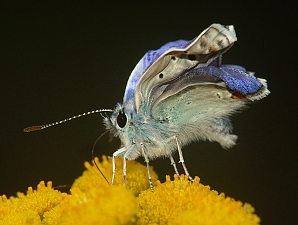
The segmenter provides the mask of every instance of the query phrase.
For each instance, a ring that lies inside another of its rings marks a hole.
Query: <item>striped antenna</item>
[[[34,126],[28,127],[23,130],[25,132],[30,132],[39,130],[43,130],[43,129],[57,125],[62,123],[70,121],[74,119],[80,118],[80,117],[92,114],[106,112],[113,112],[113,110],[109,109],[101,109],[99,110],[95,110],[80,114],[69,118],[52,123],[38,126]]]

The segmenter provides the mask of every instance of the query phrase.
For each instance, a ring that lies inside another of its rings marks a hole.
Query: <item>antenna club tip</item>
[[[23,128],[23,132],[30,132],[38,130],[41,130],[42,128],[42,126],[30,126],[32,127],[28,127],[24,129]]]

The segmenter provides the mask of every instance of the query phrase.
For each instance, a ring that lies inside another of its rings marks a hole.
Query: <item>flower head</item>
[[[57,206],[67,195],[66,193],[62,193],[52,188],[52,182],[48,182],[46,187],[44,180],[37,185],[37,190],[33,190],[33,188],[29,187],[26,195],[22,193],[18,193],[16,197],[10,197],[9,199],[4,195],[2,196],[0,204],[0,224],[40,224],[40,222],[43,218],[44,213],[49,211]]]
[[[99,186],[89,187],[89,190],[83,191],[76,187],[71,189],[71,197],[65,201],[61,203],[61,216],[59,222],[60,225],[93,224],[119,225],[124,224],[133,224],[136,220],[137,207],[137,203],[136,198],[132,192],[122,186],[110,186],[106,184]]]
[[[141,164],[133,160],[134,161],[127,161],[127,174],[126,178],[125,187],[129,189],[137,196],[141,191],[149,189],[149,185],[147,173],[147,168]],[[82,191],[87,190],[88,186],[93,185],[97,185],[108,184],[104,178],[98,170],[98,169],[94,164],[94,162],[92,166],[89,162],[85,162],[85,166],[87,170],[85,170],[82,176],[76,179],[72,187],[79,187]],[[98,158],[95,158],[95,163],[106,177],[109,182],[111,180],[112,170],[111,159],[109,159],[105,156],[102,156],[102,163],[99,162]],[[123,184],[123,158],[116,158],[116,165],[115,186]],[[150,170],[152,178],[152,182],[155,184],[158,177],[151,166]]]
[[[242,203],[217,192],[218,191],[210,190],[210,186],[205,186],[199,182],[199,178],[197,176],[194,182],[190,182],[187,177],[188,176],[181,175],[180,180],[175,174],[173,182],[168,175],[166,178],[166,182],[162,184],[158,182],[153,194],[150,190],[142,192],[138,198],[139,208],[139,224],[211,224],[258,224],[260,220],[253,212],[253,208],[247,204],[243,205]]]

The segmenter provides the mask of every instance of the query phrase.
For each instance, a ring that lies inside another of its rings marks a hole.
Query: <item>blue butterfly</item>
[[[265,79],[258,78],[241,66],[221,64],[222,56],[233,44],[237,39],[233,26],[223,26],[219,24],[213,24],[191,41],[180,40],[168,43],[159,49],[147,52],[132,71],[127,84],[122,104],[117,104],[114,110],[105,109],[92,111],[85,114],[112,112],[111,117],[105,116],[104,121],[107,130],[111,132],[115,137],[119,137],[122,143],[122,147],[113,153],[112,160],[113,169],[112,178],[114,184],[116,168],[114,158],[123,157],[123,170],[124,182],[126,177],[126,160],[133,160],[142,156],[146,161],[150,187],[154,191],[149,168],[149,161],[159,157],[165,157],[169,158],[177,175],[179,175],[173,156],[178,150],[179,160],[188,178],[193,181],[185,164],[182,152],[182,147],[192,142],[202,140],[216,141],[224,148],[229,148],[235,145],[237,138],[232,132],[232,126],[229,116],[245,107],[248,103],[264,98],[270,93]],[[25,131],[39,130],[54,125],[82,116],[82,114],[65,120],[50,124],[26,128]]]
[[[193,181],[183,160],[182,147],[194,141],[203,140],[216,141],[224,148],[229,148],[234,145],[238,136],[231,134],[232,125],[229,119],[230,115],[243,108],[248,103],[252,101],[262,99],[270,93],[267,87],[266,80],[257,78],[240,66],[221,64],[221,57],[233,44],[237,39],[233,26],[223,26],[219,24],[213,24],[194,39],[190,41],[180,40],[168,43],[157,50],[147,52],[136,66],[129,78],[123,100],[123,104],[118,104],[114,110],[112,116],[104,118],[104,124],[109,131],[121,140],[123,147],[113,153],[113,167],[112,184],[115,178],[115,157],[123,157],[124,161],[123,167],[124,179],[126,175],[126,160],[133,160],[142,156],[147,164],[150,187],[153,189],[149,167],[149,161],[158,157],[169,157],[176,172],[179,175],[172,155],[178,150],[180,161],[187,176]]]

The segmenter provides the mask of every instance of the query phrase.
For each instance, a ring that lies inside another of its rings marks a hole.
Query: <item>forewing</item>
[[[171,42],[154,51],[150,51],[142,58],[133,71],[128,81],[124,97],[124,104],[129,108],[138,111],[141,102],[146,102],[150,105],[164,90],[170,81],[172,81],[186,72],[194,68],[205,67],[230,48],[237,39],[233,26],[229,26],[225,27],[219,24],[214,24],[205,30],[196,38],[190,41],[186,41],[180,40],[175,42]]]

